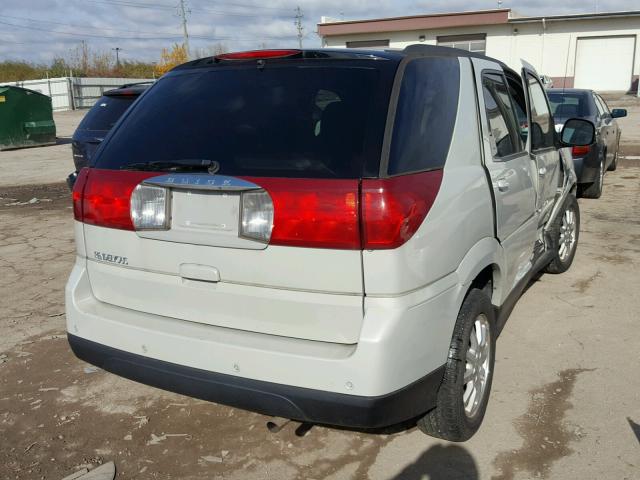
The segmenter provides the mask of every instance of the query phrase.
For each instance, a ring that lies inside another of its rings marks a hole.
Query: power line
[[[134,37],[120,36],[102,35],[78,32],[67,32],[48,29],[36,26],[24,25],[0,21],[0,24],[24,29],[77,37],[84,37],[114,40],[138,40],[142,41],[149,40],[175,40],[183,38],[180,34],[168,34],[164,36],[143,37],[139,36]],[[240,37],[216,36],[190,35],[190,38],[212,41],[221,41],[225,40],[232,41],[248,41],[255,40],[259,37]],[[260,39],[270,39],[274,40],[283,39],[294,35],[284,35],[282,36],[261,36]],[[48,23],[54,23],[61,26],[82,27],[78,25],[68,24],[57,22],[45,22]],[[137,32],[126,30],[117,30],[120,31],[133,33]],[[106,30],[114,30],[116,29],[103,28]],[[46,21],[33,20],[39,22],[44,22]],[[150,32],[139,32],[142,33],[152,33]],[[32,43],[39,43],[37,42],[29,42]]]
[[[133,2],[126,0],[84,0],[91,3],[108,5],[121,6],[136,8],[158,10],[172,10],[176,7],[166,5],[150,4]],[[264,18],[264,14],[233,12],[221,10],[216,10],[204,8],[192,8],[191,10],[194,12],[208,13],[213,15],[226,16],[248,17],[257,18]],[[276,16],[274,12],[273,16]]]
[[[181,34],[169,32],[153,32],[137,30],[127,30],[119,28],[106,27],[100,26],[99,30],[109,30],[114,32],[135,33],[154,35],[151,39],[155,40],[159,39],[157,35],[167,35],[161,39],[165,40],[182,38]],[[85,28],[91,25],[80,25],[76,23],[71,23],[55,22],[51,20],[42,20],[34,18],[20,17],[16,17],[8,15],[4,15],[1,17],[27,22],[44,23],[54,25],[59,25],[63,27],[81,28]],[[212,37],[205,35],[195,35],[190,33],[188,38],[194,38],[200,40],[211,40],[215,41],[224,40],[245,40],[241,37]],[[75,35],[84,37],[92,35],[79,32],[61,32],[54,30],[45,30],[40,27],[32,27],[28,25],[24,25],[12,24],[21,28],[36,28],[42,31],[47,31],[53,33],[59,33],[63,35]],[[261,38],[276,40],[293,37],[295,35],[291,34],[290,35],[274,36],[262,36]],[[99,36],[103,38],[128,40],[134,37],[111,37]],[[135,37],[136,40],[145,40],[150,37]],[[246,38],[246,40],[251,40],[254,38]]]

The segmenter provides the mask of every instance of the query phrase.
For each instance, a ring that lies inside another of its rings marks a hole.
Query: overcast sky
[[[54,56],[67,54],[84,40],[94,49],[108,51],[115,47],[121,48],[121,59],[158,60],[160,50],[182,40],[182,31],[176,7],[179,0],[2,0],[0,12],[0,60],[17,59],[49,63]],[[247,0],[185,0],[189,8],[188,25],[193,50],[222,43],[231,50],[253,49],[265,46],[269,47],[296,46],[295,8],[299,5],[304,16],[304,47],[317,47],[321,43],[314,30],[321,16],[347,19],[354,19],[497,8],[497,0],[275,0],[271,1]],[[601,11],[640,10],[640,0],[504,0],[501,6],[511,8],[521,15],[544,15]]]

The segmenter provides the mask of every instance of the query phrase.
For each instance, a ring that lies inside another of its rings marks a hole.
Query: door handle
[[[539,174],[540,176],[544,176],[547,172],[546,166],[545,168],[544,166],[539,168]]]
[[[508,190],[509,190],[510,185],[508,181],[506,179],[502,178],[497,180],[496,184],[499,191],[504,192]]]

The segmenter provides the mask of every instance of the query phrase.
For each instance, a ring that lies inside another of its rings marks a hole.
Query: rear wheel
[[[417,425],[420,430],[429,435],[451,441],[464,441],[470,438],[480,427],[485,413],[492,381],[495,357],[495,345],[496,335],[494,310],[488,296],[480,289],[472,289],[465,299],[458,315],[451,342],[443,380],[437,395],[437,406],[418,421]]]
[[[596,181],[582,188],[582,197],[595,199],[600,198],[603,188],[605,169],[605,161],[604,156],[600,163],[597,175]]]
[[[546,268],[546,272],[555,274],[564,272],[569,269],[573,261],[577,248],[580,225],[580,215],[578,203],[574,195],[569,195],[565,201],[564,207],[562,211],[556,219],[550,231],[552,239],[552,243],[550,247],[554,252],[554,256],[552,260]]]
[[[615,171],[617,168],[618,159],[619,151],[619,139],[616,147],[616,151],[613,159],[611,164],[609,165],[608,170],[609,171]]]

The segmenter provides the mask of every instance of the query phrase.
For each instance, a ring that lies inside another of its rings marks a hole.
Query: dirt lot
[[[593,478],[640,479],[640,394],[638,316],[640,309],[640,160],[623,160],[618,171],[607,173],[602,200],[581,200],[582,226],[578,252],[572,270],[561,276],[544,275],[528,290],[518,304],[498,342],[496,370],[491,400],[482,430],[469,442],[454,445],[424,436],[411,426],[391,434],[376,434],[314,427],[303,437],[297,437],[292,424],[278,434],[267,433],[265,417],[156,390],[104,373],[74,358],[65,340],[63,290],[73,259],[72,217],[67,189],[62,183],[47,184],[35,167],[30,183],[43,185],[0,186],[0,479],[60,479],[80,469],[113,460],[118,468],[117,478],[242,479],[486,479],[507,480],[539,478],[560,479]],[[21,150],[25,162],[38,162],[60,147]],[[630,130],[639,131],[640,107],[632,100],[633,116],[626,120],[624,142]],[[634,132],[623,148],[636,156]],[[0,161],[6,168],[12,157],[1,152]],[[37,197],[37,203],[19,204]]]

